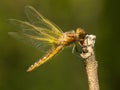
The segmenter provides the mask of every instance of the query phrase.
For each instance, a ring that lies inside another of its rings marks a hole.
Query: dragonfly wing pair
[[[58,53],[63,47],[61,44],[61,46],[57,46],[58,42],[59,43],[58,39],[62,37],[63,37],[63,33],[61,29],[56,25],[47,19],[43,16],[37,11],[32,7],[30,6],[26,6],[26,7],[25,11],[27,16],[29,20],[29,22],[13,19],[9,20],[12,22],[18,25],[23,29],[17,32],[9,32],[9,34],[16,38],[19,38],[25,40],[26,42],[29,41],[37,47],[42,49],[43,51],[43,47],[46,48],[46,46],[50,46],[51,48],[52,49],[48,50],[47,54],[45,54],[45,56],[39,60],[39,61],[32,65],[31,66],[27,71],[31,71],[41,65],[48,60]]]

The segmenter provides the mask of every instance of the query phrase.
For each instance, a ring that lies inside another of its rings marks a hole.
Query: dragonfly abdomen
[[[41,65],[50,59],[63,49],[63,47],[64,46],[60,45],[58,46],[57,46],[51,50],[42,58],[38,61],[36,62],[28,68],[27,72],[29,72],[33,70]]]

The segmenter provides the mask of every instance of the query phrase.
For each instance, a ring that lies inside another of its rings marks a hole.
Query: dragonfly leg
[[[83,45],[79,42],[78,44],[81,46],[82,50],[83,53],[87,53],[88,51],[87,49],[86,51],[86,46]]]
[[[73,54],[79,57],[80,57],[81,50],[80,52],[78,48],[78,47],[75,43],[74,45],[72,51]]]
[[[82,47],[83,47],[82,43],[80,42],[77,43]]]

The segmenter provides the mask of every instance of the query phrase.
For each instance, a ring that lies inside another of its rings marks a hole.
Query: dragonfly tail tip
[[[29,68],[28,67],[27,72],[31,72],[32,70],[33,69]]]

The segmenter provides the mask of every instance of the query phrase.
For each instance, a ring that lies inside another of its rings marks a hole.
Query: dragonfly
[[[9,34],[13,36],[24,40],[25,39],[26,41],[24,42],[29,42],[27,41],[33,42],[31,43],[42,50],[46,49],[47,49],[47,51],[45,50],[45,55],[32,65],[27,69],[27,73],[28,72],[32,71],[37,68],[43,64],[47,61],[54,57],[55,55],[61,51],[67,46],[69,46],[73,44],[73,50],[75,50],[76,44],[79,44],[81,47],[83,43],[86,35],[86,33],[83,29],[79,28],[77,28],[75,32],[74,30],[72,31],[64,32],[55,24],[46,18],[35,9],[34,7],[30,6],[26,6],[25,11],[26,14],[28,18],[29,22],[27,21],[25,21],[13,19],[9,20],[22,27],[20,28],[22,29],[16,32],[9,32]],[[46,47],[48,46],[49,48]]]

